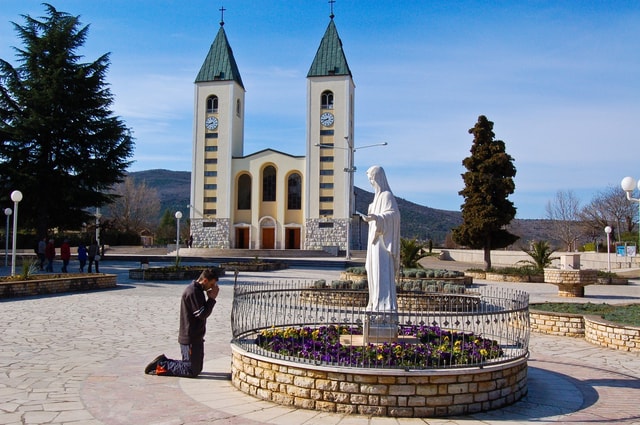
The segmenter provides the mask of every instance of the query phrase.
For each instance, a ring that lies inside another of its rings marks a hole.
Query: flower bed
[[[402,326],[399,332],[400,338],[399,342],[386,342],[382,344],[353,345],[345,342],[350,340],[353,335],[363,335],[363,327],[354,327],[330,325],[315,328],[307,327],[263,330],[256,339],[256,344],[264,349],[281,355],[297,357],[306,361],[321,361],[337,365],[353,367],[398,368],[423,369],[433,367],[474,365],[497,359],[503,355],[503,351],[497,342],[468,333],[440,329],[439,327],[422,325]],[[341,340],[341,336],[348,337]]]

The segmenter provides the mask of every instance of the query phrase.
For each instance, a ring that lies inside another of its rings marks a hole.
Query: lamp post
[[[314,145],[321,148],[334,149],[339,149],[346,150],[348,154],[348,167],[344,168],[344,172],[348,173],[349,177],[348,186],[349,189],[347,201],[348,209],[348,215],[346,223],[346,259],[351,259],[350,247],[351,241],[351,222],[353,214],[354,179],[353,175],[356,170],[354,163],[354,155],[357,150],[377,146],[385,146],[389,143],[383,142],[355,147],[352,140],[348,137],[344,137],[347,143],[346,147],[337,146],[317,143]]]
[[[621,182],[621,188],[625,191],[627,199],[630,201],[637,202],[639,207],[638,214],[638,244],[636,248],[636,254],[638,254],[637,250],[640,248],[640,199],[634,198],[631,196],[636,186],[636,180],[633,178],[628,176],[623,178]],[[640,180],[637,185],[637,186],[640,191]]]
[[[179,258],[179,250],[180,230],[180,219],[182,218],[182,214],[180,210],[175,213],[175,217],[177,221],[177,225],[176,250],[176,265],[178,264]]]
[[[612,232],[612,228],[609,226],[605,226],[604,230],[607,236],[607,256],[608,272],[611,273],[610,251],[610,233]]]
[[[100,252],[101,243],[100,240],[100,220],[101,216],[100,209],[99,207],[96,207],[96,211],[95,215],[96,219],[96,230],[95,228],[96,243],[98,248],[98,252]]]
[[[23,194],[19,190],[15,190],[10,195],[11,199],[14,203],[13,229],[12,242],[12,255],[11,272],[11,276],[15,276],[16,251],[17,235],[18,203],[23,199]]]
[[[12,209],[10,208],[5,208],[4,212],[6,216],[6,224],[5,245],[5,267],[7,267],[8,263],[9,238],[9,233],[10,217],[12,213]]]

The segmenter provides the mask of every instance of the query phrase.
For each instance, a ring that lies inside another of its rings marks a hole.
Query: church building
[[[190,227],[194,247],[232,249],[287,249],[320,250],[330,247],[348,251],[350,224],[353,201],[353,173],[354,83],[332,15],[330,21],[311,64],[307,76],[306,107],[306,156],[295,156],[271,148],[248,154],[244,153],[245,88],[222,22],[195,81],[193,157],[191,184]]]

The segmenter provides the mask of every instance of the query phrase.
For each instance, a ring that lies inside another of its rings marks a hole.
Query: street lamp
[[[11,276],[15,276],[15,268],[17,233],[18,206],[18,204],[23,198],[23,194],[19,190],[15,190],[10,194],[11,199],[14,203],[13,231],[12,240],[12,257],[11,272]]]
[[[636,248],[636,255],[637,253],[637,249],[640,248],[640,199],[634,198],[631,196],[636,186],[636,180],[633,178],[628,176],[622,179],[621,184],[622,189],[626,192],[626,196],[629,201],[633,201],[638,203],[639,208],[638,213],[638,245]],[[640,180],[637,186],[640,191]]]
[[[604,230],[607,236],[607,258],[608,268],[608,272],[611,273],[611,269],[610,252],[610,233],[612,232],[612,228],[609,226],[605,226]]]
[[[96,243],[98,248],[98,252],[100,252],[101,243],[100,242],[100,220],[101,216],[100,209],[99,207],[96,207],[96,211],[95,215],[96,219],[96,227],[95,231],[96,237]]]
[[[347,143],[346,147],[337,146],[333,145],[316,143],[315,146],[322,148],[347,150],[348,154],[348,166],[343,171],[349,174],[349,178],[348,187],[349,189],[347,202],[348,206],[348,215],[346,225],[346,259],[351,259],[350,247],[351,241],[351,222],[353,214],[354,179],[353,175],[356,170],[354,163],[354,155],[357,150],[372,147],[381,146],[385,146],[389,143],[385,142],[376,143],[357,147],[353,145],[352,139],[351,141],[349,137],[344,137]]]
[[[176,265],[178,264],[179,258],[179,250],[180,230],[180,219],[182,218],[182,214],[180,210],[175,213],[175,217],[177,221],[177,227],[176,248]]]
[[[4,212],[6,216],[6,220],[5,249],[5,266],[6,268],[8,264],[9,234],[9,225],[10,217],[12,213],[12,209],[10,208],[5,208]]]

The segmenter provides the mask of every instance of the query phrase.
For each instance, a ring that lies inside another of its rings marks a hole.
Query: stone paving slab
[[[530,337],[529,394],[518,403],[500,410],[462,417],[429,419],[403,419],[340,415],[284,407],[250,397],[234,389],[230,382],[230,325],[232,278],[222,280],[219,300],[208,323],[204,374],[197,379],[171,378],[145,375],[142,370],[148,361],[161,353],[174,357],[179,355],[177,340],[179,299],[186,282],[133,282],[128,280],[128,269],[138,266],[133,263],[105,263],[100,266],[104,271],[118,274],[119,288],[112,290],[0,301],[0,424],[145,424],[162,425],[185,424],[355,424],[469,424],[502,425],[528,422],[585,424],[602,423],[640,424],[640,356],[594,346],[583,340],[535,334]],[[593,302],[640,302],[640,283],[635,281],[630,286],[589,286],[586,300]],[[290,269],[270,274],[241,274],[240,279],[257,280],[272,278],[292,280],[325,278],[334,280],[340,272]],[[556,291],[551,285],[478,282],[482,285],[516,286],[531,293],[532,302],[554,300]]]

